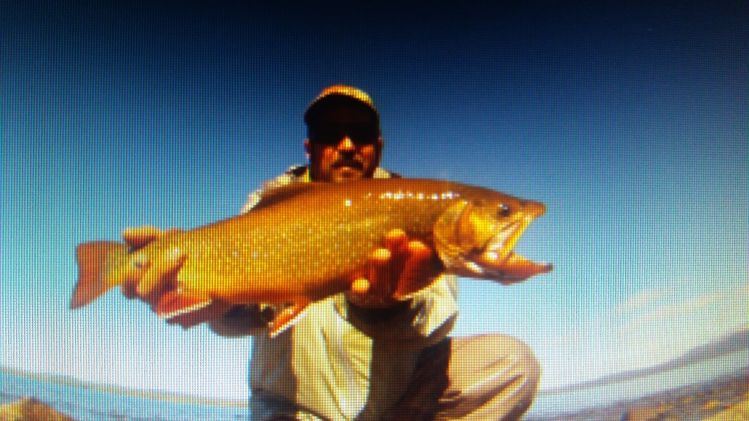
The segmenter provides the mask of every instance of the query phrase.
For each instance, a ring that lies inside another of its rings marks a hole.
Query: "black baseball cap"
[[[314,123],[320,111],[326,107],[331,105],[346,104],[356,104],[361,106],[371,112],[375,124],[379,132],[379,114],[373,101],[367,93],[355,87],[341,84],[326,87],[310,104],[304,114],[304,120],[308,127]]]

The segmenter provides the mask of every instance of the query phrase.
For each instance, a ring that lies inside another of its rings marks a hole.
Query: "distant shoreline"
[[[749,404],[749,381],[744,370],[723,375],[708,381],[668,389],[633,399],[624,399],[570,412],[559,410],[549,413],[529,414],[528,420],[547,421],[559,421],[573,418],[585,420],[604,420],[641,419],[640,415],[651,415],[663,418],[667,415],[680,418],[689,415],[710,416],[741,403],[745,405]],[[170,392],[129,389],[124,387],[86,382],[67,376],[34,373],[0,366],[0,374],[23,378],[38,382],[73,387],[125,397],[171,403],[208,406],[224,408],[248,409],[246,401],[226,399],[214,399]]]
[[[70,376],[53,374],[36,373],[18,369],[6,367],[0,367],[0,373],[18,377],[21,377],[41,382],[74,387],[130,397],[163,401],[174,403],[204,405],[212,406],[246,408],[248,405],[246,400],[210,398],[185,394],[155,390],[134,389],[116,385],[87,382]]]
[[[568,412],[562,409],[548,414],[529,415],[527,421],[567,421],[572,419],[588,421],[611,420],[635,420],[656,419],[660,420],[671,419],[680,420],[705,419],[709,417],[716,416],[725,411],[728,418],[716,418],[716,420],[729,419],[747,419],[743,417],[732,417],[733,411],[745,411],[744,407],[749,407],[749,379],[744,371],[725,375],[709,381],[673,388],[631,399],[624,399],[609,403]]]
[[[213,398],[160,390],[135,389],[117,385],[84,381],[74,377],[66,375],[32,372],[14,368],[0,366],[0,373],[46,383],[68,386],[123,396],[176,403],[224,407],[247,408],[248,404],[246,399],[229,399]],[[672,361],[645,368],[607,375],[599,378],[559,387],[539,390],[538,396],[564,394],[569,392],[612,384],[650,376],[704,361],[708,355],[727,355],[746,351],[746,329],[731,336],[732,342],[731,347],[722,347],[718,350],[713,345],[699,347]],[[749,363],[742,370],[749,369]]]
[[[596,387],[642,378],[680,368],[725,355],[730,355],[735,353],[746,352],[749,347],[749,329],[743,329],[725,336],[717,341],[696,347],[676,358],[666,362],[643,368],[625,371],[607,375],[594,379],[572,384],[542,390],[541,393],[550,394],[556,394],[567,393],[572,391]]]

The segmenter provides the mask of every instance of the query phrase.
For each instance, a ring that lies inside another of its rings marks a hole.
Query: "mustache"
[[[333,163],[333,168],[348,167],[355,168],[361,170],[364,168],[364,164],[360,160],[353,158],[340,158]]]

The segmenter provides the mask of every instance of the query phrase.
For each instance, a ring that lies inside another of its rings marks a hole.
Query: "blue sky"
[[[125,385],[240,398],[246,394],[246,364],[251,341],[220,339],[203,326],[187,331],[163,324],[143,305],[113,293],[75,313],[66,309],[76,276],[73,254],[76,244],[96,239],[117,239],[123,227],[137,225],[195,227],[237,213],[249,192],[293,163],[304,163],[302,111],[325,85],[342,82],[360,86],[373,96],[381,112],[386,146],[382,165],[408,176],[443,178],[478,184],[545,202],[549,211],[528,230],[517,249],[526,256],[555,263],[555,272],[509,288],[468,280],[461,281],[461,315],[455,334],[497,331],[517,336],[533,346],[544,368],[543,388],[577,382],[612,372],[655,364],[747,326],[747,63],[747,8],[737,3],[565,7],[559,2],[520,2],[492,8],[474,3],[449,9],[370,6],[356,12],[345,9],[225,4],[212,8],[166,3],[109,7],[93,2],[72,6],[28,5],[2,8],[2,96],[2,293],[0,297],[0,365]]]

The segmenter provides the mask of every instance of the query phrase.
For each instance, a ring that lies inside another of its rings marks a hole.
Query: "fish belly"
[[[186,251],[187,258],[177,277],[179,284],[184,290],[235,303],[252,302],[284,302],[290,297],[304,296],[315,300],[348,289],[352,275],[363,269],[371,253],[382,244],[384,236],[391,230],[397,228],[406,230],[411,238],[431,243],[431,231],[439,211],[429,207],[375,200],[370,198],[345,199],[312,207],[314,213],[304,210],[315,204],[298,201],[271,208],[189,234],[177,245]]]

